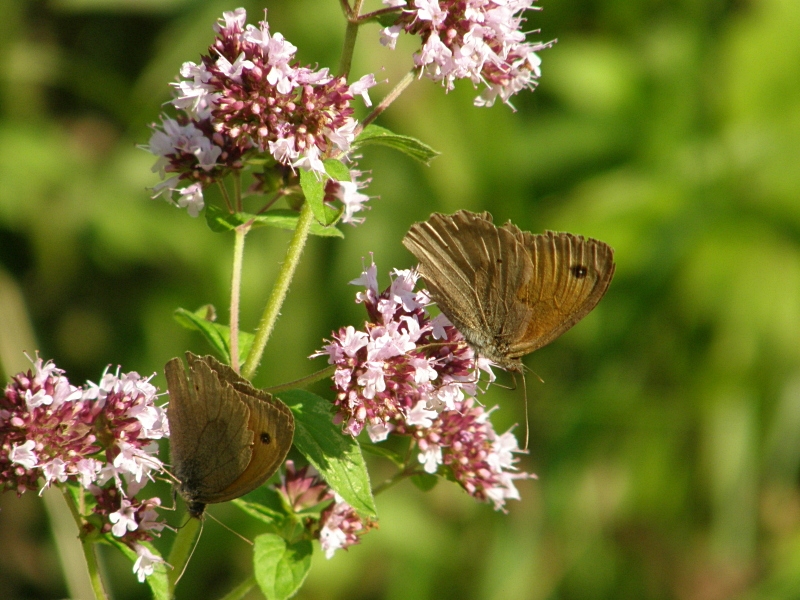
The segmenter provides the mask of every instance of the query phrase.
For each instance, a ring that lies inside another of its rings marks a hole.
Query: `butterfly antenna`
[[[173,584],[173,588],[176,587],[179,582],[185,573],[186,570],[197,547],[203,531],[204,525],[204,521],[201,520],[200,531],[196,539],[188,558],[187,559],[180,574],[177,578]],[[184,526],[187,524],[185,522]]]
[[[525,415],[526,430],[525,437],[525,444],[524,449],[527,453],[528,450],[530,429],[529,422],[529,412],[527,392],[526,379],[524,373],[522,374],[524,395]]]
[[[248,544],[254,546],[253,542],[244,536],[222,522],[211,514],[207,512],[206,515],[224,528],[238,537]]]

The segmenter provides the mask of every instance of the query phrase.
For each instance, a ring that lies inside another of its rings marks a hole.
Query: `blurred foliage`
[[[800,3],[795,0],[580,0],[542,3],[528,23],[558,45],[542,53],[544,75],[538,91],[515,98],[515,108],[474,109],[469,84],[448,95],[428,80],[417,81],[377,122],[386,128],[418,137],[443,153],[427,169],[388,149],[366,148],[361,166],[372,171],[372,207],[363,226],[345,229],[346,239],[311,239],[256,383],[279,384],[321,367],[306,360],[333,328],[365,319],[347,282],[359,274],[363,258],[373,252],[385,285],[390,268],[412,266],[399,241],[409,225],[435,210],[484,209],[527,230],[557,229],[599,237],[616,248],[619,267],[607,296],[583,323],[526,362],[546,383],[529,374],[531,449],[524,467],[539,473],[505,515],[475,503],[453,485],[440,484],[427,494],[404,484],[377,498],[381,524],[360,545],[327,561],[319,553],[300,598],[661,599],[787,599],[800,597]],[[173,322],[172,310],[215,303],[225,323],[232,240],[148,194],[153,158],[134,146],[146,141],[182,61],[195,60],[210,41],[214,19],[237,5],[215,1],[0,0],[0,264],[22,290],[43,357],[54,359],[74,383],[97,378],[108,363],[150,374],[187,349],[205,353],[201,338]],[[40,499],[4,494],[0,505],[0,591],[7,598],[61,598],[67,593]],[[301,61],[336,68],[344,24],[336,0],[275,0],[268,3],[270,25],[298,46]],[[217,598],[247,575],[251,549],[210,520],[179,590],[179,598]],[[290,233],[265,228],[248,236],[241,322],[253,328],[285,250]],[[378,99],[409,69],[413,40],[402,41],[394,53],[377,45],[376,25],[362,30],[352,74],[371,72],[388,81],[371,94]],[[116,599],[147,598],[125,558],[111,548],[104,556]],[[495,415],[499,431],[524,420],[522,390],[491,389],[484,402],[503,407]],[[216,517],[252,538],[255,523],[231,505],[213,506]],[[259,18],[264,5],[248,2],[250,22]],[[385,463],[375,460],[374,481],[388,474]]]

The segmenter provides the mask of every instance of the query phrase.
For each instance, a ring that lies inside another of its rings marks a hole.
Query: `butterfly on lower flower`
[[[413,224],[402,242],[420,262],[419,268],[433,300],[478,354],[511,371],[522,371],[521,357],[551,342],[577,323],[594,308],[606,292],[614,273],[613,249],[603,242],[567,233],[534,234],[522,231],[510,222],[500,227],[495,226],[489,213],[474,213],[462,210],[451,215],[434,213],[427,221]]]

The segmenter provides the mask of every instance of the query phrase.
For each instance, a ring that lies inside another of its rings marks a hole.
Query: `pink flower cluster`
[[[321,514],[320,520],[316,523],[305,523],[306,527],[314,531],[328,560],[332,557],[337,549],[345,549],[360,542],[360,536],[367,532],[373,525],[369,522],[364,522],[350,505],[333,492],[310,465],[297,470],[292,460],[287,460],[285,466],[285,474],[282,478],[281,486],[277,487],[287,503],[296,513],[310,509],[322,503],[335,499]]]
[[[157,195],[162,194],[171,202],[174,191],[180,195],[177,204],[196,217],[204,206],[203,189],[231,172],[241,170],[247,157],[266,152],[280,165],[325,173],[323,159],[348,153],[357,125],[350,103],[356,95],[361,95],[369,106],[368,89],[376,83],[371,74],[350,85],[341,77],[334,77],[326,68],[316,70],[293,63],[296,48],[279,33],[271,34],[266,20],[258,26],[246,25],[246,11],[241,8],[226,13],[215,27],[218,36],[199,64],[185,62],[180,71],[182,79],[174,85],[176,95],[171,104],[181,112],[177,120],[164,116],[160,127],[155,127],[147,150],[160,157],[152,169],[165,178],[167,173],[175,174],[153,188]]]
[[[422,47],[414,56],[414,62],[432,80],[442,82],[448,92],[452,90],[457,79],[469,79],[476,87],[482,83],[486,87],[473,103],[478,106],[492,106],[498,96],[508,105],[511,96],[524,89],[535,89],[540,73],[541,58],[535,53],[548,47],[553,43],[526,43],[526,34],[520,30],[525,20],[521,15],[532,8],[533,0],[408,0],[384,0],[385,5],[404,8],[395,23],[381,32],[381,42],[393,49],[401,31],[421,37]]]
[[[366,290],[357,294],[356,301],[365,304],[369,317],[362,332],[350,326],[341,329],[318,355],[327,354],[336,371],[333,378],[337,410],[335,421],[343,424],[344,433],[357,436],[365,426],[372,442],[382,441],[391,433],[413,437],[419,449],[418,459],[425,471],[432,474],[446,468],[465,490],[478,500],[493,502],[496,509],[503,509],[506,500],[520,498],[512,481],[531,476],[516,471],[514,453],[520,451],[512,432],[497,435],[488,419],[490,412],[474,402],[480,370],[487,371],[490,383],[494,378],[489,361],[476,357],[459,332],[441,315],[431,320],[424,307],[430,300],[425,291],[414,292],[419,274],[412,270],[395,270],[391,286],[380,294],[377,290],[376,267],[373,262],[353,284],[366,285]]]
[[[40,477],[44,479],[42,490],[54,483],[75,482],[88,490],[94,498],[94,512],[105,519],[101,533],[109,532],[134,547],[138,541],[148,541],[164,526],[153,509],[159,504],[159,499],[137,500],[133,497],[162,467],[155,440],[169,435],[165,410],[154,404],[157,389],[136,373],[118,374],[105,373],[99,384],[89,383],[82,388],[75,387],[53,363],[37,358],[33,369],[13,377],[0,398],[0,490],[14,490],[18,493],[38,489]]]

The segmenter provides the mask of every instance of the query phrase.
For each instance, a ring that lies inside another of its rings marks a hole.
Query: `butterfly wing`
[[[564,233],[547,232],[539,235],[520,231],[519,238],[531,260],[533,268],[530,278],[516,292],[516,301],[528,311],[508,349],[510,358],[520,357],[546,345],[558,337],[574,325],[593,309],[606,292],[614,273],[613,250],[606,244],[595,239]],[[518,229],[509,223],[504,228]]]
[[[272,476],[283,462],[292,444],[294,429],[294,420],[292,412],[285,404],[268,393],[255,388],[226,365],[210,356],[202,358],[218,376],[237,392],[239,401],[247,405],[249,409],[249,416],[246,426],[253,434],[252,453],[246,466],[237,478],[224,488],[217,491],[209,502],[223,502],[242,496],[257,488]]]
[[[246,468],[252,455],[253,432],[247,426],[250,412],[248,406],[240,400],[236,391],[232,386],[223,383],[204,361],[188,353],[191,379],[187,380],[182,361],[178,357],[168,362],[165,369],[170,397],[168,410],[171,444],[171,458],[176,476],[180,481],[179,491],[190,504],[219,502],[218,494],[237,479]]]
[[[477,352],[504,366],[508,363],[504,347],[514,339],[515,327],[526,317],[525,308],[515,301],[517,292],[532,275],[533,266],[521,241],[521,232],[505,228],[497,228],[488,213],[477,214],[466,211],[460,211],[452,215],[432,214],[428,221],[414,224],[402,242],[420,262],[420,272],[425,279],[429,291],[441,310]]]

